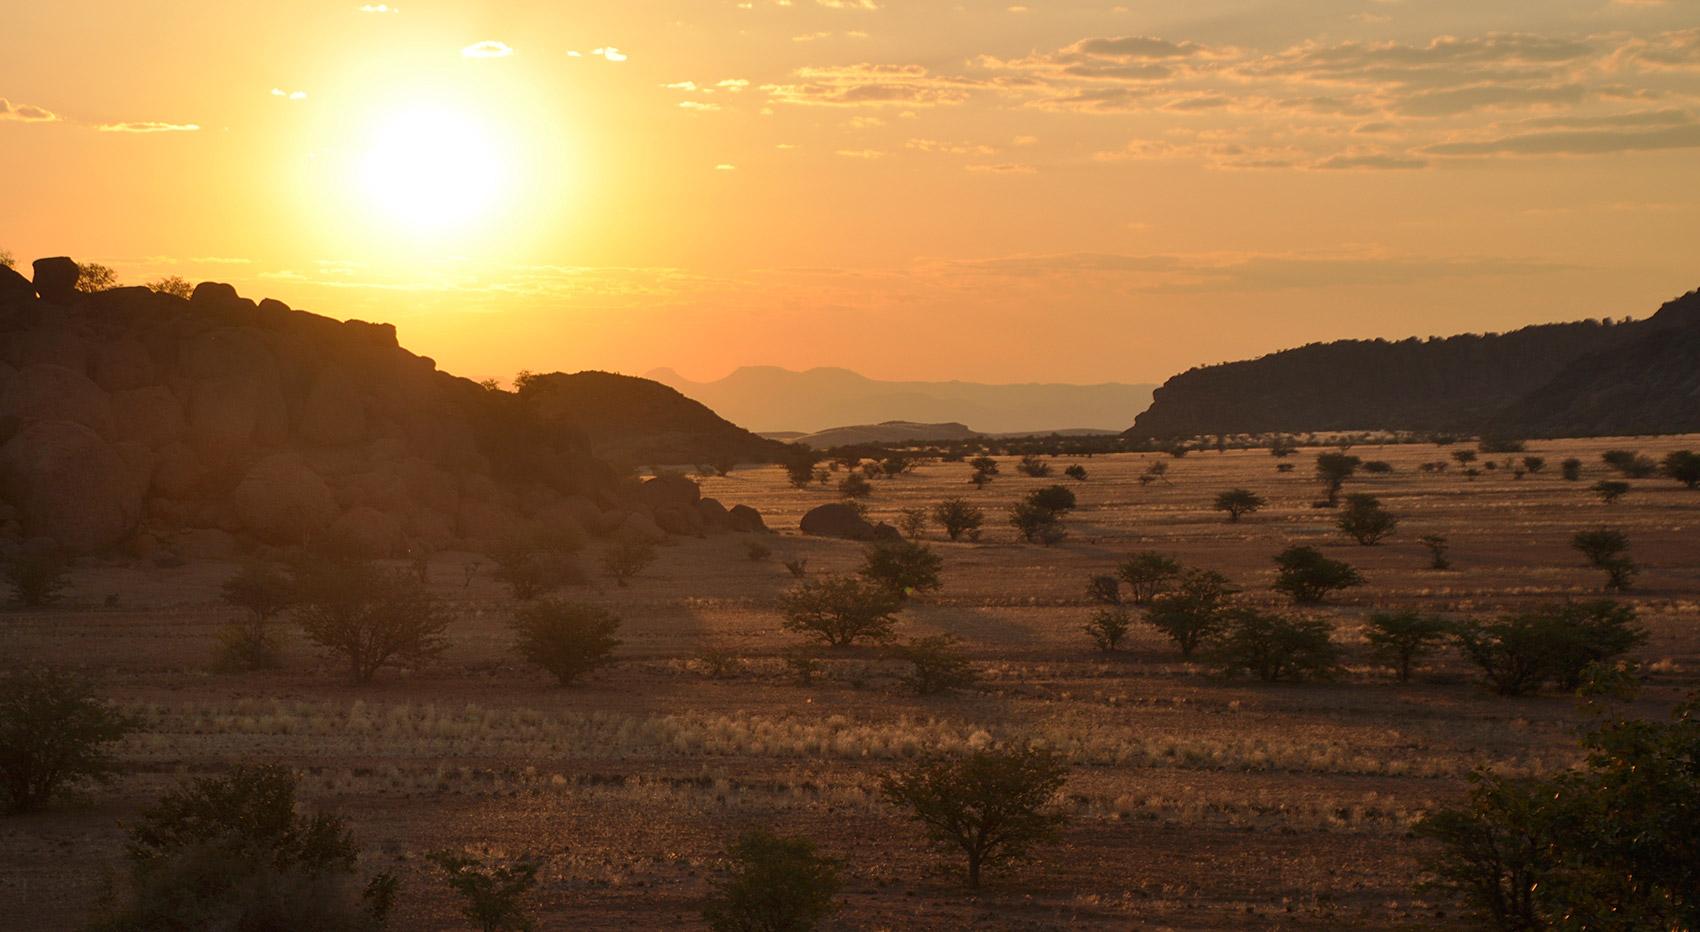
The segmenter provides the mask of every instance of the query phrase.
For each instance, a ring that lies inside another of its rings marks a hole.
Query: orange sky
[[[1183,368],[1327,338],[1501,330],[1536,321],[1646,313],[1700,279],[1700,4],[1690,0],[1381,0],[995,3],[900,0],[624,0],[567,3],[63,1],[11,5],[0,33],[0,246],[21,260],[60,252],[110,265],[130,284],[166,275],[220,280],[321,313],[395,321],[407,346],[474,378],[529,370],[670,367],[706,379],[743,364],[843,365],[880,378],[1156,382]]]

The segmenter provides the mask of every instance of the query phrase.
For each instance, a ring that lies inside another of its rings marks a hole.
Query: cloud
[[[611,46],[592,49],[591,56],[599,56],[610,62],[618,63],[627,61],[629,56],[618,49]]]
[[[881,9],[875,0],[816,0],[818,5],[826,8],[842,10],[850,10],[873,11]]]
[[[513,48],[502,42],[494,40],[484,40],[465,47],[460,51],[463,57],[475,59],[489,59],[509,57],[516,52]]]
[[[298,90],[292,91],[287,91],[283,89],[274,87],[270,92],[271,96],[292,101],[306,100],[308,96],[307,92]]]
[[[120,122],[101,124],[97,126],[98,131],[103,132],[146,134],[154,133],[195,132],[201,129],[200,125],[191,123],[185,124],[151,121],[142,121],[138,122]]]
[[[61,118],[52,112],[38,106],[26,104],[15,104],[5,98],[0,97],[0,121],[10,121],[34,123],[58,122]]]
[[[1451,142],[1428,146],[1424,151],[1434,155],[1455,156],[1507,155],[1514,156],[1566,155],[1573,156],[1696,148],[1700,148],[1700,123],[1654,129],[1559,130],[1508,135],[1488,140]]]
[[[1427,167],[1430,163],[1425,159],[1381,153],[1368,154],[1342,154],[1331,156],[1311,166],[1323,170],[1413,170]]]
[[[795,105],[858,107],[902,106],[913,107],[958,104],[967,100],[977,83],[966,79],[936,76],[923,66],[860,63],[846,66],[808,67],[793,71],[794,82],[762,85],[762,89],[776,102]]]
[[[357,7],[357,11],[362,13],[377,14],[392,14],[399,13],[399,7],[385,3],[366,3]]]
[[[1033,165],[1020,163],[998,163],[994,164],[971,164],[964,166],[965,170],[972,173],[1008,174],[1033,174],[1038,171]]]
[[[678,108],[695,112],[709,112],[718,111],[721,109],[719,105],[714,103],[689,100],[678,102]]]

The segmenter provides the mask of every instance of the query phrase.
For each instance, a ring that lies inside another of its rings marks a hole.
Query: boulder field
[[[326,545],[371,558],[447,548],[490,549],[520,541],[628,533],[648,537],[766,531],[759,512],[702,498],[695,482],[679,476],[639,481],[595,456],[582,431],[521,402],[518,396],[437,370],[433,361],[399,347],[394,326],[313,315],[273,300],[251,301],[224,283],[201,283],[187,299],[132,286],[85,294],[76,290],[76,263],[62,257],[36,261],[34,280],[0,267],[0,551],[47,540],[74,554],[128,550],[138,556],[212,557],[248,542],[278,546]]]

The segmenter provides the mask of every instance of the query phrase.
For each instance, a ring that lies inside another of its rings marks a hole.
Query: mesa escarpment
[[[1156,391],[1153,403],[1126,434],[1136,439],[1185,437],[1212,434],[1368,429],[1496,433],[1511,436],[1594,436],[1643,433],[1681,433],[1700,429],[1700,384],[1693,373],[1700,367],[1700,291],[1666,303],[1652,317],[1634,321],[1597,320],[1532,326],[1507,333],[1404,340],[1351,340],[1309,345],[1250,360],[1192,369],[1174,377]]]
[[[245,540],[274,545],[330,544],[372,558],[452,547],[487,548],[542,535],[631,533],[649,536],[761,529],[760,515],[700,499],[693,482],[677,479],[639,484],[598,455],[565,395],[548,404],[439,371],[432,360],[401,348],[393,325],[326,318],[273,301],[243,299],[230,285],[203,283],[186,299],[138,287],[78,293],[76,263],[60,258],[37,261],[34,281],[0,267],[0,546],[38,538],[84,554],[125,546],[136,554],[221,555]],[[722,446],[703,451],[674,436],[666,453],[772,454],[763,440],[740,446],[738,429],[714,417]],[[616,386],[593,398],[613,420],[626,400]]]

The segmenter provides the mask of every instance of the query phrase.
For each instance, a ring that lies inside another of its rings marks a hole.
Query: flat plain
[[[778,467],[753,467],[700,481],[705,495],[757,506],[775,531],[766,560],[747,555],[748,534],[676,540],[626,589],[601,580],[559,595],[606,606],[624,618],[618,663],[567,689],[512,656],[506,621],[515,603],[476,554],[444,553],[432,560],[429,585],[455,612],[449,651],[430,669],[382,672],[376,685],[355,687],[295,633],[283,671],[259,674],[213,673],[214,632],[233,617],[217,588],[238,564],[204,562],[164,569],[137,563],[84,561],[62,605],[0,615],[0,664],[47,662],[85,670],[146,726],[121,746],[125,774],[45,813],[0,821],[0,926],[74,928],[122,866],[123,825],[176,780],[262,760],[298,769],[306,805],[347,815],[370,869],[396,870],[405,883],[396,928],[461,929],[450,894],[423,854],[460,845],[543,860],[534,906],[543,928],[692,928],[728,841],[753,825],[806,835],[844,863],[848,886],[835,928],[1389,928],[1464,924],[1451,903],[1413,889],[1421,851],[1408,829],[1426,811],[1461,797],[1473,768],[1536,773],[1573,764],[1584,711],[1569,695],[1494,696],[1456,653],[1442,653],[1405,685],[1369,662],[1361,629],[1367,613],[1408,608],[1463,618],[1599,595],[1603,577],[1568,546],[1574,531],[1605,525],[1627,531],[1642,576],[1628,596],[1652,636],[1635,654],[1645,680],[1633,712],[1658,717],[1700,684],[1700,494],[1665,478],[1640,480],[1614,505],[1588,490],[1609,473],[1599,454],[1617,447],[1653,455],[1700,446],[1700,437],[1545,440],[1529,444],[1548,464],[1539,474],[1422,472],[1454,449],[1424,444],[1352,447],[1351,454],[1392,464],[1392,473],[1354,477],[1345,490],[1375,493],[1402,523],[1380,546],[1361,547],[1335,529],[1310,472],[1318,447],[1299,450],[1285,474],[1266,450],[1052,457],[1053,478],[1020,477],[1007,456],[999,478],[976,491],[965,464],[935,461],[873,485],[872,517],[961,495],[987,512],[982,540],[954,544],[930,528],[927,541],[944,558],[943,589],[914,598],[900,616],[899,637],[950,633],[980,667],[980,685],[945,697],[916,697],[899,682],[904,665],[876,645],[831,651],[814,685],[794,682],[782,657],[805,642],[782,629],[777,597],[795,582],[781,561],[806,558],[809,574],[853,571],[863,545],[799,535],[801,513],[836,496],[831,486],[794,490]],[[1357,566],[1368,582],[1316,610],[1344,647],[1345,673],[1327,684],[1267,685],[1185,662],[1156,631],[1138,624],[1122,652],[1098,653],[1081,629],[1092,613],[1085,583],[1134,551],[1159,550],[1230,577],[1251,604],[1292,611],[1271,589],[1274,553],[1300,542]],[[1012,739],[1059,749],[1074,765],[1060,804],[1072,817],[1060,840],[971,894],[873,788],[880,774],[914,757]],[[1021,544],[1004,516],[1021,495],[1060,482],[1079,496],[1062,544]],[[1260,492],[1270,505],[1234,524],[1210,507],[1217,493],[1237,486]],[[1431,570],[1419,536],[1447,536],[1454,568]],[[1581,481],[1563,481],[1557,464],[1572,455],[1585,463]],[[1168,463],[1166,480],[1138,481],[1156,461]],[[1073,463],[1088,470],[1083,482],[1060,476]]]

